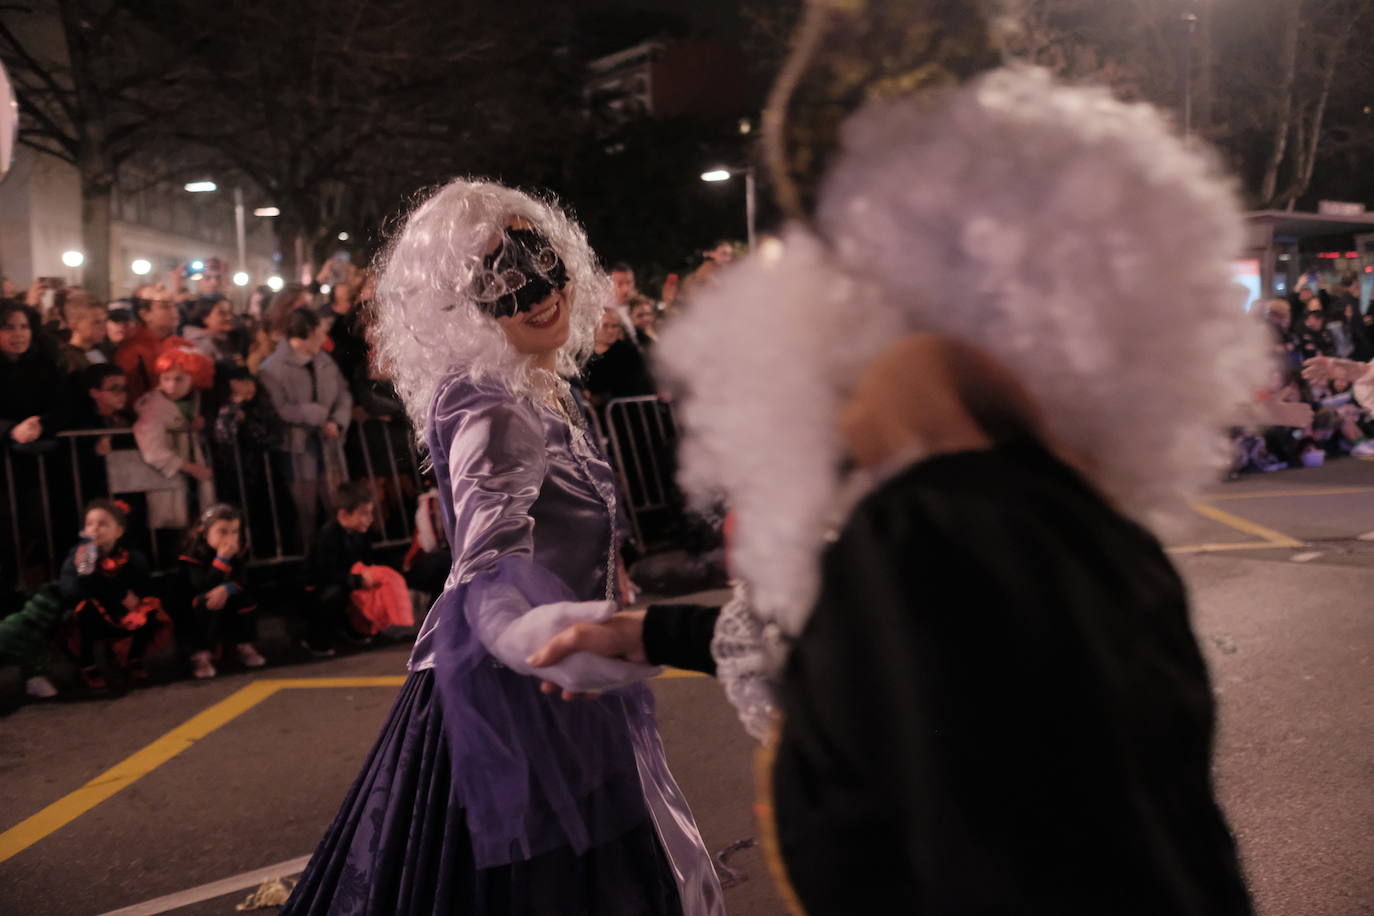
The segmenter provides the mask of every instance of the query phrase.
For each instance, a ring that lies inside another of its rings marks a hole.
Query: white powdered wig
[[[838,412],[860,369],[900,333],[933,332],[971,342],[999,358],[1022,380],[1042,408],[1052,441],[1082,459],[1096,487],[1141,522],[1208,480],[1225,461],[1224,428],[1264,379],[1267,362],[1261,328],[1242,311],[1243,295],[1230,281],[1230,263],[1241,248],[1242,228],[1236,196],[1209,156],[1185,148],[1153,107],[1120,103],[1103,90],[1058,86],[1044,70],[1003,68],[929,100],[874,103],[852,117],[819,199],[817,223],[829,247],[799,227],[732,270],[666,331],[657,352],[662,364],[684,385],[682,483],[696,498],[724,497],[738,515],[733,568],[750,583],[756,613],[795,637],[813,605],[823,537],[839,502]]]
[[[581,228],[556,205],[492,182],[457,178],[437,190],[416,207],[383,254],[374,310],[375,357],[378,367],[392,379],[421,438],[425,431],[431,399],[441,379],[459,369],[474,381],[493,381],[519,396],[533,396],[539,385],[529,357],[514,350],[497,322],[479,309],[470,292],[487,250],[514,218],[526,220],[546,236],[568,269],[571,332],[568,341],[559,351],[557,371],[562,376],[575,376],[591,350],[602,306],[613,299],[609,280],[599,268]]]

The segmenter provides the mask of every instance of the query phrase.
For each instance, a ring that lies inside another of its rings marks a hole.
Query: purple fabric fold
[[[532,608],[556,602],[605,600],[614,530],[602,485],[613,486],[609,467],[593,453],[574,454],[572,439],[558,434],[542,411],[505,393],[452,378],[439,387],[427,436],[455,561],[448,586],[431,611],[411,657],[411,669],[434,668],[452,758],[456,799],[465,811],[478,868],[510,864],[565,846],[580,854],[650,819],[638,774],[632,732],[653,728],[651,695],[643,684],[610,693],[597,702],[569,704],[542,694],[536,680],[509,670],[491,655],[478,633],[496,631]]]

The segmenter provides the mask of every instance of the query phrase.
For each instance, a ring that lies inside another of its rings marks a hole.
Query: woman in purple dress
[[[418,206],[386,253],[375,309],[379,364],[393,379],[430,451],[453,558],[447,586],[425,621],[409,663],[410,675],[362,771],[283,912],[293,914],[712,914],[723,913],[720,887],[687,805],[667,768],[642,665],[583,654],[569,658],[550,679],[569,691],[602,693],[597,702],[570,705],[544,693],[525,659],[554,634],[574,622],[604,620],[616,611],[620,567],[613,474],[586,428],[562,378],[574,376],[591,348],[596,322],[610,291],[578,226],[554,206],[492,183],[456,179]]]

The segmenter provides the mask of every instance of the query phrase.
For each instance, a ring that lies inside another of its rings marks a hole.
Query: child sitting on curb
[[[213,677],[217,673],[211,657],[225,645],[232,644],[239,660],[246,668],[259,668],[267,663],[254,644],[257,635],[256,602],[246,590],[243,575],[248,553],[242,534],[242,515],[236,507],[221,503],[210,507],[187,533],[187,542],[179,561],[183,595],[187,600],[193,652],[190,657],[193,676],[202,680]]]
[[[72,548],[63,565],[59,585],[65,609],[71,613],[77,626],[70,645],[79,664],[82,681],[92,690],[104,690],[108,684],[94,661],[95,645],[108,642],[130,683],[137,685],[147,681],[144,657],[157,635],[171,632],[170,622],[159,599],[152,596],[149,563],[143,554],[120,544],[128,525],[128,507],[121,502],[99,499],[88,504],[81,543]]]
[[[304,585],[310,596],[306,603],[307,631],[302,644],[315,657],[332,657],[335,630],[341,630],[349,641],[359,645],[370,643],[370,635],[350,626],[348,612],[353,591],[375,588],[378,583],[365,569],[374,564],[370,533],[375,513],[375,498],[369,486],[360,482],[347,482],[338,487],[335,517],[321,528],[311,544],[303,565]],[[356,574],[352,568],[361,563],[365,570]]]

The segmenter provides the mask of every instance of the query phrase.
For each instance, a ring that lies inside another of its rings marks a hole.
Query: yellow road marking
[[[272,680],[263,680],[248,685],[193,717],[76,790],[0,835],[0,863],[67,824],[180,753],[223,725],[257,705],[280,689]]]
[[[1200,514],[1224,525],[1259,538],[1268,546],[1277,547],[1299,547],[1304,546],[1302,542],[1262,525],[1204,503],[1195,503],[1192,508]]]
[[[1212,502],[1221,501],[1308,496],[1349,495],[1374,492],[1374,487],[1332,487],[1254,492],[1250,493],[1210,494],[1206,498]]]
[[[251,683],[199,713],[61,799],[0,834],[0,863],[5,861],[60,829],[189,748],[224,725],[255,707],[281,690],[401,686],[405,676],[262,679]],[[706,677],[698,672],[668,669],[658,676],[665,678]]]
[[[1243,550],[1286,549],[1292,549],[1292,546],[1288,544],[1246,541],[1248,542],[1229,542],[1179,546],[1166,548],[1165,552],[1171,554],[1188,554]]]

